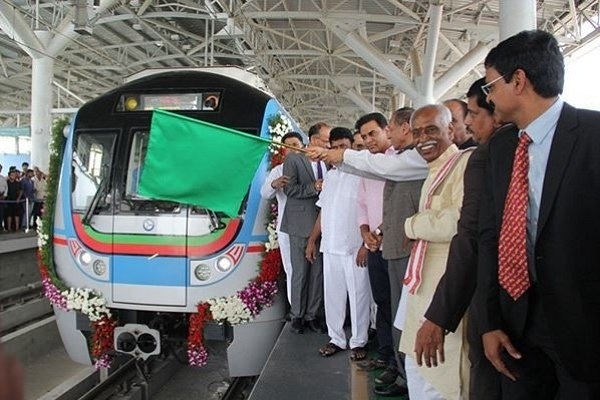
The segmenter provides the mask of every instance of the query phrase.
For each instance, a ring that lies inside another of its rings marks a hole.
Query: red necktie
[[[500,285],[505,289],[514,300],[518,299],[530,286],[527,262],[527,234],[526,230],[527,224],[528,190],[528,172],[529,166],[528,147],[532,140],[524,131],[520,137],[515,154],[511,178],[505,203],[499,239],[498,252],[499,268],[498,272]]]

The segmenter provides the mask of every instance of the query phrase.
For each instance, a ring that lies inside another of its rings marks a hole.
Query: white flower
[[[66,299],[67,309],[70,310],[79,311],[88,317],[93,322],[99,320],[104,316],[111,317],[110,312],[106,306],[106,300],[98,293],[88,288],[80,289],[82,288],[71,288],[62,292],[62,294]]]
[[[253,317],[250,312],[243,303],[237,296],[229,296],[215,299],[211,299],[208,301],[213,318],[220,322],[228,322],[231,324],[239,324],[247,322]]]

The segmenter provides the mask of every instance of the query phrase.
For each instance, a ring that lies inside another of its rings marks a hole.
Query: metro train
[[[162,352],[181,349],[185,344],[187,316],[195,312],[197,303],[213,298],[233,295],[255,277],[267,238],[266,225],[268,203],[260,197],[260,187],[266,176],[268,157],[264,157],[253,179],[237,216],[230,217],[220,212],[170,201],[151,200],[137,194],[137,185],[148,143],[152,110],[158,108],[261,137],[269,138],[269,120],[275,115],[287,115],[296,131],[297,125],[272,95],[262,89],[255,75],[234,67],[220,67],[189,70],[150,71],[82,106],[72,121],[67,136],[59,180],[56,206],[54,211],[53,246],[55,267],[58,275],[68,286],[93,289],[104,297],[110,310],[118,315],[118,327],[114,334],[125,332],[130,325],[138,338],[142,332],[158,332]],[[207,337],[230,341],[227,352],[230,376],[258,375],[281,329],[285,310],[283,297],[278,293],[274,303],[247,324],[215,327]],[[71,360],[91,365],[89,324],[80,313],[55,309],[60,334]],[[211,172],[190,170],[184,165],[171,165],[183,180],[187,175]],[[228,149],[198,149],[198,158],[205,151],[228,151]],[[156,347],[150,346],[149,353],[154,355]]]

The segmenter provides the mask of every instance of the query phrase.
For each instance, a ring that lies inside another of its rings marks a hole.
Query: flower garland
[[[259,314],[261,310],[272,305],[274,297],[277,292],[277,281],[283,268],[276,232],[277,208],[277,203],[273,199],[269,205],[269,219],[267,223],[268,241],[265,245],[265,254],[259,265],[260,269],[259,275],[235,295],[208,300],[197,305],[198,312],[189,316],[188,345],[188,363],[192,366],[204,366],[207,362],[208,354],[204,345],[203,330],[206,323],[212,321],[234,325],[246,323]],[[281,142],[282,137],[292,129],[290,120],[279,112],[268,120],[269,135],[274,142]],[[270,169],[282,163],[286,150],[280,146],[271,145],[269,149],[270,155]]]
[[[109,367],[112,358],[109,353],[113,346],[113,334],[116,323],[106,305],[106,301],[100,293],[88,288],[68,288],[58,277],[55,270],[52,249],[52,231],[54,215],[52,211],[55,207],[58,187],[58,178],[65,139],[62,132],[69,123],[68,119],[63,118],[54,121],[52,129],[52,137],[50,151],[49,171],[47,178],[47,190],[44,207],[49,212],[44,212],[42,220],[38,221],[38,261],[45,297],[57,308],[66,311],[78,311],[85,315],[89,318],[92,332],[91,345],[92,350],[91,354],[96,368]]]

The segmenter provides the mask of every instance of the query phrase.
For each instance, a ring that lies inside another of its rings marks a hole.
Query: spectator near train
[[[412,400],[431,399],[459,399],[467,396],[469,377],[468,373],[467,344],[464,339],[466,326],[461,322],[455,332],[446,336],[447,347],[445,363],[435,368],[419,367],[415,361],[414,348],[416,333],[422,322],[424,313],[430,302],[439,280],[445,271],[451,238],[455,235],[462,202],[464,172],[471,150],[459,151],[452,141],[453,125],[450,111],[444,105],[429,105],[420,108],[413,113],[410,124],[417,151],[427,161],[429,173],[422,188],[418,213],[406,219],[404,226],[407,237],[416,241],[413,246],[407,270],[398,319],[402,330],[400,348],[406,355],[406,371],[408,383],[409,396]]]
[[[357,254],[362,245],[362,240],[359,229],[356,225],[359,177],[345,173],[334,167],[326,173],[317,205],[321,210],[308,241],[306,252],[307,259],[312,262],[320,250],[323,254],[324,297],[326,321],[330,341],[318,351],[324,357],[331,356],[347,348],[348,344],[351,350],[351,360],[363,360],[367,354],[366,346],[368,339],[370,297],[369,278],[365,265],[357,266]],[[335,149],[350,149],[353,141],[351,130],[337,126],[330,131],[330,148]],[[347,299],[350,307],[351,335],[348,343],[344,329]],[[320,248],[316,244],[321,237]]]
[[[494,116],[494,106],[486,101],[486,97],[481,88],[485,83],[485,77],[473,82],[467,93],[468,107],[466,122],[467,129],[479,144],[469,159],[465,172],[463,201],[456,234],[452,239],[445,273],[438,284],[431,302],[425,314],[425,319],[417,334],[415,349],[417,363],[436,366],[439,361],[443,362],[445,332],[454,332],[469,307],[469,321],[467,328],[469,347],[469,358],[471,362],[470,375],[470,399],[500,400],[500,376],[484,355],[481,339],[476,328],[477,323],[473,312],[477,304],[471,302],[477,281],[478,231],[479,207],[484,184],[484,173],[488,157],[488,141],[500,125]]]
[[[23,192],[21,187],[21,183],[17,179],[17,172],[16,168],[10,171],[7,183],[7,193],[6,200],[7,202],[5,210],[7,224],[6,229],[9,231],[18,231],[20,226],[20,202]]]
[[[454,131],[452,140],[460,150],[472,147],[477,146],[477,142],[473,139],[472,135],[468,130],[466,126],[466,120],[468,112],[467,102],[457,99],[450,99],[443,102],[443,103],[450,111],[452,115],[452,123]]]
[[[271,199],[275,197],[277,201],[277,213],[276,230],[284,271],[286,274],[287,301],[291,303],[292,264],[290,258],[290,246],[289,237],[287,233],[281,231],[281,223],[287,199],[283,189],[289,181],[289,177],[283,174],[283,163],[272,168],[261,188],[261,196],[266,199]],[[281,140],[283,144],[293,147],[300,148],[304,147],[302,136],[297,132],[288,132],[283,136]],[[294,152],[294,150],[286,147],[283,151],[287,154]]]
[[[25,200],[21,205],[21,229],[27,229],[30,225],[30,219],[33,209],[35,196],[34,191],[34,183],[33,179],[34,173],[32,169],[28,169],[23,171],[23,175],[20,181],[23,194],[22,199]]]
[[[5,205],[4,201],[7,194],[8,187],[7,186],[7,181],[6,177],[1,174],[0,175],[0,232],[6,232],[5,219]],[[3,167],[0,163],[0,174],[1,172]]]
[[[42,217],[42,210],[43,210],[46,193],[46,176],[38,167],[34,167],[34,172],[35,176],[33,182],[34,180],[34,203],[32,215],[32,224],[34,228],[37,228],[37,219]]]
[[[292,266],[291,304],[290,313],[292,320],[292,330],[297,333],[303,333],[305,324],[310,330],[324,333],[325,329],[319,319],[324,314],[323,301],[323,288],[322,255],[317,255],[311,264],[306,258],[305,253],[307,242],[317,217],[318,209],[315,203],[322,188],[323,175],[326,170],[325,163],[320,161],[312,162],[303,154],[289,154],[283,164],[283,175],[288,176],[289,180],[283,189],[287,199],[281,223],[281,231],[288,234],[290,239],[290,255]],[[317,123],[309,129],[309,140],[311,146],[328,146],[330,126],[325,123]]]

